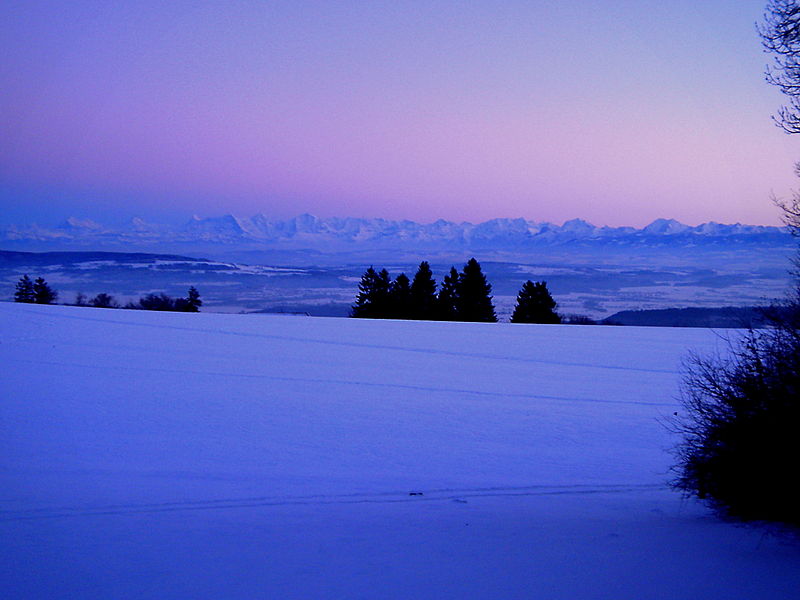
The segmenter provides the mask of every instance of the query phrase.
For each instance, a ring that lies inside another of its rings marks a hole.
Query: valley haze
[[[345,316],[353,300],[359,278],[367,266],[386,267],[392,275],[413,273],[421,260],[429,261],[439,282],[452,265],[459,267],[473,255],[482,263],[492,285],[500,319],[508,319],[521,284],[527,279],[546,280],[563,314],[578,314],[600,319],[622,310],[762,305],[784,296],[790,284],[787,262],[795,248],[787,229],[774,226],[708,223],[691,227],[672,219],[658,219],[645,227],[599,227],[578,218],[558,224],[521,219],[496,219],[476,224],[441,220],[425,224],[404,220],[317,217],[307,214],[284,220],[271,220],[260,214],[250,217],[194,217],[181,225],[150,223],[136,217],[123,226],[108,226],[89,219],[70,218],[57,226],[19,225],[0,228],[0,248],[8,252],[0,263],[0,297],[10,297],[16,280],[24,273],[40,273],[62,292],[61,301],[69,302],[78,293],[111,293],[127,301],[158,290],[181,296],[191,284],[202,290],[205,310],[229,312],[248,311],[297,312],[323,316]],[[88,252],[34,258],[12,252]],[[165,254],[170,256],[114,256],[97,252]]]

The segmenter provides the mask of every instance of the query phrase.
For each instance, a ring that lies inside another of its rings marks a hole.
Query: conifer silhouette
[[[515,308],[510,320],[513,323],[526,323],[557,324],[561,322],[561,318],[555,311],[557,304],[553,299],[547,287],[546,282],[533,282],[528,280],[523,286],[518,295]]]
[[[38,277],[33,284],[33,288],[34,302],[40,304],[51,304],[57,299],[58,293],[50,287],[42,277]]]
[[[451,267],[449,274],[445,276],[437,297],[436,308],[437,319],[444,321],[452,321],[457,319],[458,305],[459,281],[460,276],[455,267]]]
[[[492,301],[491,292],[492,288],[482,271],[479,263],[475,258],[471,258],[467,263],[458,279],[456,307],[456,320],[475,322],[496,322],[497,319]]]
[[[371,265],[362,277],[359,286],[359,290],[355,303],[351,308],[351,316],[358,318],[386,318],[389,311],[389,294],[390,278],[386,269],[382,269],[378,274]]]
[[[200,295],[197,289],[193,285],[188,289],[187,298],[180,298],[175,300],[174,307],[176,311],[187,312],[199,312],[199,307],[202,306],[202,300],[200,300]]]
[[[14,296],[14,301],[24,303],[35,303],[35,296],[33,287],[33,283],[29,276],[26,274],[16,283],[16,290]]]
[[[410,297],[411,311],[410,318],[418,320],[431,320],[436,318],[436,283],[432,275],[431,270],[427,261],[421,262],[412,282],[410,289]]]
[[[400,273],[390,285],[389,290],[389,318],[402,319],[407,319],[411,318],[411,291],[409,278],[403,273]]]

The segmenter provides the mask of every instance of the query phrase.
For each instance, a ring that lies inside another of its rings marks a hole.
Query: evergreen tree
[[[492,301],[491,291],[492,287],[487,281],[477,260],[471,258],[465,266],[458,279],[456,309],[456,320],[474,322],[496,322],[497,319]]]
[[[357,318],[385,318],[388,312],[388,306],[390,279],[387,271],[384,269],[378,274],[373,267],[369,267],[362,277],[355,303],[351,308],[351,316]]]
[[[373,306],[377,277],[377,273],[371,265],[363,275],[359,284],[358,291],[355,302],[351,307],[351,316],[357,318],[371,318],[373,311]]]
[[[374,307],[376,314],[375,318],[387,318],[391,310],[390,296],[391,278],[386,268],[378,272]]]
[[[57,299],[58,293],[50,287],[42,277],[38,277],[33,284],[34,302],[40,304],[51,304]]]
[[[16,284],[16,290],[14,296],[14,301],[24,303],[35,303],[35,297],[33,283],[26,273]]]
[[[411,313],[410,318],[418,320],[431,320],[436,318],[436,283],[432,276],[431,270],[427,261],[421,262],[412,282],[410,288],[410,297]]]
[[[557,324],[561,322],[561,318],[555,311],[557,304],[553,299],[547,287],[546,282],[533,282],[528,280],[523,286],[517,297],[517,303],[510,320],[513,323],[534,323]]]
[[[409,278],[403,273],[400,273],[390,285],[389,290],[389,312],[388,317],[398,319],[407,319],[411,318],[411,291]]]
[[[188,302],[191,307],[190,312],[199,312],[199,308],[203,303],[200,297],[199,291],[193,286],[191,286],[188,291],[187,298]]]
[[[200,300],[200,295],[197,289],[193,286],[191,286],[188,291],[187,298],[180,298],[175,301],[175,310],[183,312],[199,312],[199,307],[202,306],[202,300]]]
[[[445,276],[437,297],[436,308],[437,320],[448,321],[456,320],[457,316],[458,306],[459,280],[460,276],[455,267],[451,267],[449,274]]]

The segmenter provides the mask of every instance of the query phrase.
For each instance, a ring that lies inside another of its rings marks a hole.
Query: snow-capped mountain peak
[[[598,227],[582,219],[571,219],[560,225],[517,218],[498,218],[476,224],[466,222],[458,223],[440,219],[431,223],[423,224],[408,220],[396,221],[379,218],[321,218],[306,213],[286,220],[272,220],[260,213],[246,218],[228,214],[217,217],[193,217],[181,227],[148,223],[138,218],[132,219],[127,226],[113,229],[87,219],[70,218],[53,230],[33,225],[8,227],[0,230],[0,239],[22,247],[25,241],[61,243],[77,242],[98,247],[117,244],[131,246],[138,242],[185,245],[195,243],[237,245],[254,249],[265,248],[308,249],[319,251],[365,249],[373,247],[415,250],[493,249],[500,250],[575,243],[640,245],[652,243],[690,246],[699,243],[750,243],[788,245],[792,239],[785,228],[709,222],[693,227],[671,219],[659,218],[640,230],[630,227]]]
[[[658,218],[642,229],[642,232],[646,234],[665,235],[671,235],[683,233],[692,228],[674,219]]]

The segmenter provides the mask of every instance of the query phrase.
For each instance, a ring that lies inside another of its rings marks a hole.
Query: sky
[[[780,216],[769,197],[787,197],[799,183],[792,167],[800,157],[800,139],[784,134],[770,119],[783,99],[763,78],[769,56],[763,53],[755,28],[766,0],[504,1],[279,2],[234,0],[223,2],[51,2],[4,0],[0,12],[0,223],[54,224],[71,215],[113,224],[136,216],[168,222],[199,216],[264,214],[277,220],[301,214],[476,222],[503,216],[559,223],[578,216],[599,225],[643,225],[662,216],[693,224],[709,221],[777,224]]]

